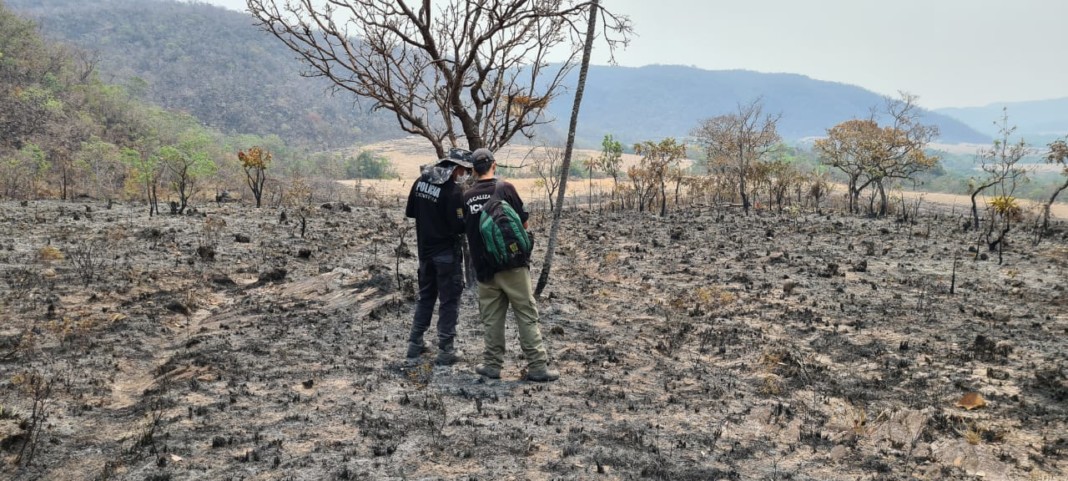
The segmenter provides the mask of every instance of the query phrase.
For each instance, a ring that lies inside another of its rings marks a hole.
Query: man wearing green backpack
[[[548,354],[543,344],[529,270],[529,259],[532,242],[525,229],[529,215],[523,208],[523,202],[512,184],[495,178],[496,162],[492,152],[482,147],[472,152],[471,159],[477,180],[463,195],[466,231],[478,282],[479,309],[485,332],[483,362],[476,369],[477,374],[499,380],[505,351],[505,318],[510,305],[515,317],[521,345],[527,363],[525,379],[537,382],[555,381],[560,374],[547,366]]]

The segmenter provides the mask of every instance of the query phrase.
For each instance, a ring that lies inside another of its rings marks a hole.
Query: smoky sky
[[[1008,102],[1068,97],[1068,62],[1063,61],[1068,35],[1063,25],[1068,21],[1068,2],[1043,0],[893,0],[748,0],[744,1],[696,0],[602,0],[607,10],[631,17],[635,33],[629,46],[614,55],[619,65],[635,67],[654,64],[685,65],[711,70],[741,69],[773,73],[796,73],[818,79],[857,85],[881,94],[895,96],[901,91],[919,95],[919,104],[929,108],[978,106]],[[243,12],[245,0],[197,0]],[[607,46],[600,42],[593,51],[595,64],[608,64]]]

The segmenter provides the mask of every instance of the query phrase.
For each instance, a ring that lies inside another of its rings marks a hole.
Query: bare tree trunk
[[[1059,194],[1068,187],[1068,181],[1067,181],[1055,190],[1049,199],[1045,206],[1043,214],[1043,220],[1042,231],[1044,232],[1048,231],[1049,227],[1049,221],[1050,213],[1052,205],[1055,201]]]
[[[744,212],[748,217],[750,209],[750,205],[749,198],[746,191],[745,172],[745,168],[741,166],[739,177],[739,187],[740,195]]]
[[[888,202],[887,197],[884,186],[882,180],[877,183],[878,194],[879,194],[880,205],[877,217],[885,217],[888,213]]]
[[[592,165],[589,168],[589,183],[588,206],[588,210],[592,213],[592,200],[593,196],[592,181],[593,170]]]
[[[578,116],[589,66],[591,52],[595,35],[596,20],[599,7],[599,0],[592,0],[590,7],[590,14],[583,54],[571,117],[561,173],[561,177],[557,207],[553,214],[553,219],[546,254],[534,294],[536,298],[540,296],[548,282],[552,261],[557,239],[562,208],[565,197],[566,187],[577,126]]]
[[[981,189],[977,189],[970,195],[971,203],[971,211],[973,219],[973,228],[978,231],[979,227],[979,217],[977,207],[977,202],[976,197],[981,191]]]
[[[661,187],[660,191],[661,197],[661,205],[660,216],[662,217],[666,216],[666,182],[662,180],[661,183]]]

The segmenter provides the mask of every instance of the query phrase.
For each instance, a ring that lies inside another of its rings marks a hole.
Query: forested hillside
[[[255,27],[248,15],[205,4],[144,0],[7,0],[7,4],[16,12],[36,20],[45,36],[63,40],[86,50],[99,59],[99,70],[104,81],[128,85],[142,98],[166,108],[187,111],[207,125],[226,133],[275,134],[291,144],[315,150],[369,142],[398,135],[392,116],[366,114],[349,94],[331,95],[327,81],[300,77],[300,65],[281,43]]]
[[[310,185],[322,185],[328,193],[337,179],[393,176],[389,161],[367,153],[333,151],[315,155],[274,135],[226,135],[183,110],[167,110],[145,100],[137,84],[121,85],[102,81],[94,56],[82,49],[41,38],[33,21],[20,17],[0,2],[0,198],[32,199],[51,198],[69,199],[81,196],[114,200],[141,198],[155,211],[162,202],[175,201],[179,212],[192,200],[225,189],[238,189],[244,186],[246,173],[236,153],[257,146],[272,154],[268,165],[271,182],[287,181],[290,195],[297,195]]]
[[[43,40],[37,35],[33,23],[17,16],[0,4],[0,180],[0,195],[7,197],[35,197],[42,192],[65,198],[74,194],[73,187],[78,184],[92,184],[96,193],[109,197],[123,188],[127,168],[148,159],[148,151],[173,141],[189,127],[196,127],[195,121],[143,105],[128,96],[124,90],[98,81],[89,58],[77,52]]]

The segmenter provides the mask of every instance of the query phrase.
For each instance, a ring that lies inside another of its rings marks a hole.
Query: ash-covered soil
[[[662,218],[645,213],[568,212],[547,295],[539,302],[544,333],[561,380],[545,385],[522,382],[514,330],[502,380],[482,380],[472,371],[480,356],[481,333],[473,291],[464,295],[458,338],[463,360],[451,368],[432,366],[433,351],[412,365],[402,359],[414,298],[414,232],[399,205],[314,207],[301,213],[223,204],[204,205],[197,215],[148,217],[144,208],[98,202],[3,202],[0,213],[0,478],[32,480],[662,479],[667,480],[1068,480],[1068,244],[1062,231],[1035,247],[1018,231],[999,266],[996,254],[975,260],[973,233],[961,231],[961,217],[931,214],[915,224],[835,215],[758,213],[747,217],[729,208],[691,206]],[[541,259],[549,224],[543,217],[535,221]],[[983,401],[973,402],[957,403],[971,392]]]

